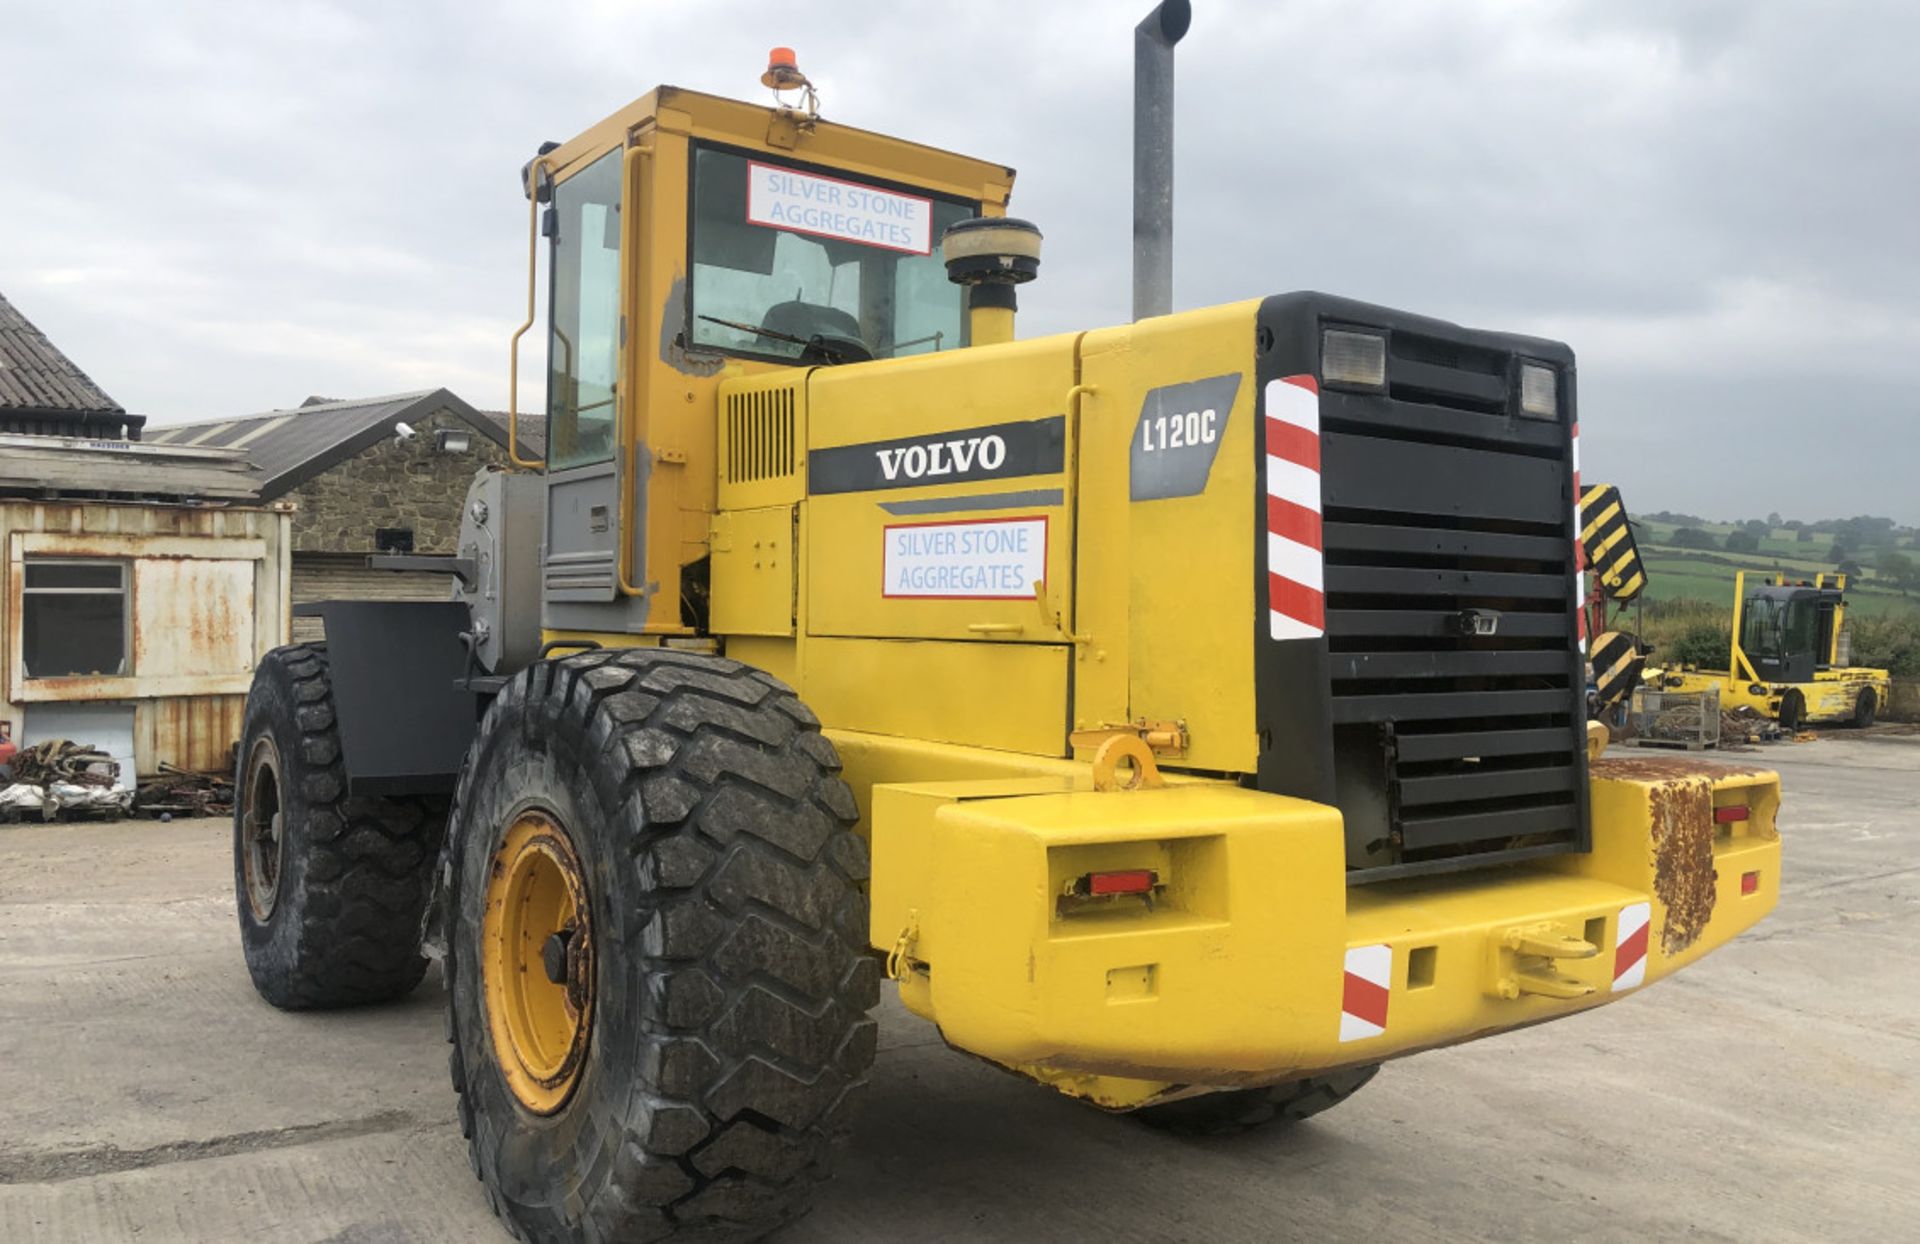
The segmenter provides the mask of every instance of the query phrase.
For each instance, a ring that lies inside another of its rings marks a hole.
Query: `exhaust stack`
[[[1191,19],[1190,0],[1162,0],[1135,29],[1133,320],[1167,314],[1172,310],[1172,242],[1174,45],[1187,33]]]

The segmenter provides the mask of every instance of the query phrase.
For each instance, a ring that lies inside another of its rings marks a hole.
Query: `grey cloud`
[[[1477,324],[1567,337],[1580,355],[1587,476],[1611,476],[1637,508],[1820,515],[1873,511],[1920,522],[1920,437],[1903,371],[1920,344],[1920,233],[1911,224],[1920,136],[1920,80],[1904,62],[1920,37],[1920,11],[1902,3],[1573,3],[1197,0],[1193,31],[1180,50],[1177,304],[1192,306],[1312,286]],[[1020,168],[1015,207],[1047,232],[1044,277],[1022,297],[1027,334],[1116,323],[1128,307],[1130,56],[1139,3],[776,4],[96,4],[8,5],[9,71],[0,82],[0,155],[12,176],[0,210],[0,286],[123,402],[164,422],[289,404],[310,392],[379,392],[446,383],[483,406],[505,403],[505,337],[519,317],[524,206],[512,178],[539,140],[565,137],[661,81],[755,99],[766,47],[794,44],[835,119],[993,158]],[[1864,462],[1805,474],[1763,505],[1727,455],[1750,438],[1757,473],[1856,446]]]

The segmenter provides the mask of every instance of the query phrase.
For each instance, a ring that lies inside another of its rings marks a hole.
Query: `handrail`
[[[536,282],[538,239],[539,186],[542,172],[548,171],[545,159],[537,158],[528,165],[529,182],[527,189],[529,204],[526,319],[514,332],[510,341],[510,367],[508,417],[508,457],[511,465],[532,470],[544,468],[546,459],[531,460],[520,458],[517,447],[518,348],[521,338],[534,324],[536,317]]]
[[[637,479],[637,435],[632,427],[638,369],[628,367],[638,334],[638,315],[632,324],[624,323],[636,304],[636,265],[639,254],[639,214],[636,208],[636,176],[640,160],[653,154],[652,144],[629,141],[622,163],[619,304],[623,330],[620,334],[620,364],[617,374],[615,395],[616,485],[618,492],[616,587],[626,597],[645,596],[644,589],[632,583],[634,535],[633,516]]]

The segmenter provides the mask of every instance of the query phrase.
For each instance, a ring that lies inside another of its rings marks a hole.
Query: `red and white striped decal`
[[[1620,991],[1637,987],[1644,983],[1650,921],[1650,903],[1638,902],[1622,908],[1617,919],[1616,946],[1612,991]]]
[[[1313,376],[1303,374],[1270,381],[1265,390],[1266,529],[1270,636],[1276,640],[1313,639],[1325,634],[1319,416],[1317,382]]]
[[[1577,621],[1579,649],[1584,653],[1587,649],[1586,619],[1585,608],[1587,602],[1586,571],[1584,544],[1581,538],[1583,523],[1581,497],[1578,426],[1576,421],[1571,428],[1572,497],[1573,501],[1573,549],[1576,566],[1576,585],[1575,606]]]
[[[1390,945],[1381,944],[1347,949],[1345,956],[1345,970],[1339,1040],[1345,1042],[1384,1035],[1387,1023],[1392,973],[1392,949]]]

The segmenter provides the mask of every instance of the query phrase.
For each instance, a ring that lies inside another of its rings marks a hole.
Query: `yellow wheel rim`
[[[551,1114],[564,1105],[581,1075],[591,1023],[594,947],[584,878],[577,855],[563,828],[546,813],[529,810],[512,823],[489,868],[482,942],[482,981],[492,1048],[510,1089],[524,1107],[538,1114]]]

